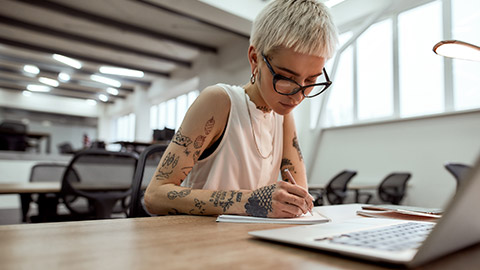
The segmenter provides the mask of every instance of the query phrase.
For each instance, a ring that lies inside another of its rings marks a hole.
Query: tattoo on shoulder
[[[185,197],[191,193],[191,189],[184,189],[179,192],[177,191],[171,191],[167,193],[167,197],[171,200],[173,200],[177,198],[181,198]]]
[[[299,157],[300,160],[303,161],[303,156],[301,152],[297,136],[295,133],[293,140],[292,141],[292,146],[297,150]]]
[[[206,137],[207,136],[200,135],[195,139],[194,146],[197,150],[198,149],[202,147],[205,141]]]
[[[263,187],[258,189],[254,191],[248,201],[245,205],[246,213],[249,215],[259,217],[267,217],[267,215],[273,211],[272,206],[272,195],[276,187],[276,184],[271,184],[273,185]]]

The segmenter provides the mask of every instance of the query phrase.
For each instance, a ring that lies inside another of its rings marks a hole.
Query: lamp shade
[[[461,41],[455,40],[446,40],[438,42],[433,48],[433,51],[437,54],[443,56],[453,58],[476,61],[480,61],[480,47],[472,44]]]

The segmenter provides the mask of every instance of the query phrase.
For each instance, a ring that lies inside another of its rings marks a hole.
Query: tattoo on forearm
[[[297,135],[295,134],[293,139],[292,142],[293,147],[297,150],[300,160],[303,161],[303,158],[300,148],[297,137]]]
[[[175,135],[172,141],[172,142],[176,144],[184,147],[188,147],[192,142],[192,140],[188,137],[184,135],[181,133],[181,129],[179,129]]]
[[[296,173],[295,168],[292,163],[290,159],[288,159],[284,158],[283,160],[282,158],[281,165],[282,175],[283,177],[283,169],[287,169],[292,172]]]
[[[178,209],[173,208],[169,211],[168,210],[168,214],[171,215],[177,215],[181,213],[177,210]]]
[[[248,201],[245,205],[246,213],[252,216],[261,217],[267,217],[268,214],[273,211],[272,206],[272,195],[276,187],[276,183],[272,185],[263,187],[258,189],[254,191]]]
[[[212,197],[208,200],[216,207],[221,207],[224,213],[225,212],[236,202],[241,202],[241,199],[243,194],[240,192],[234,191],[230,191],[230,195],[228,199],[227,198],[228,191],[214,191],[211,196]]]
[[[196,198],[194,199],[195,207],[198,208],[200,210],[200,214],[203,214],[205,211],[206,210],[204,206],[206,205],[206,203]]]
[[[184,189],[179,192],[175,191],[171,191],[167,193],[167,197],[171,200],[173,200],[177,198],[181,198],[185,197],[191,193],[191,189]]]
[[[212,118],[208,120],[206,124],[205,125],[204,129],[205,135],[209,135],[210,133],[213,129],[215,122],[214,117],[213,119],[213,115]]]
[[[172,154],[170,151],[165,157],[162,163],[162,167],[168,166],[172,166],[170,167],[175,168],[178,163],[179,158],[180,157],[175,155],[177,154]]]
[[[161,180],[168,179],[173,172],[173,170],[167,172],[163,171],[160,168],[155,176],[156,181],[157,180]]]

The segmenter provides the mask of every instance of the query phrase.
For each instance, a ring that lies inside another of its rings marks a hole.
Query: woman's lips
[[[288,104],[280,102],[280,104],[287,108],[288,108],[292,109],[296,107],[296,104]]]

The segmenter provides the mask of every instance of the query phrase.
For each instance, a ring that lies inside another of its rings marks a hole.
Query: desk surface
[[[350,259],[332,254],[254,239],[246,233],[253,230],[277,228],[293,225],[216,223],[214,217],[185,216],[166,216],[161,217],[54,223],[14,225],[0,226],[0,258],[2,269],[178,269],[359,269],[386,269],[373,263]],[[480,244],[464,251],[450,255],[423,267],[422,269],[467,269],[475,265],[480,265]],[[331,211],[344,212],[352,207],[343,205],[341,209],[336,206],[327,206]]]

